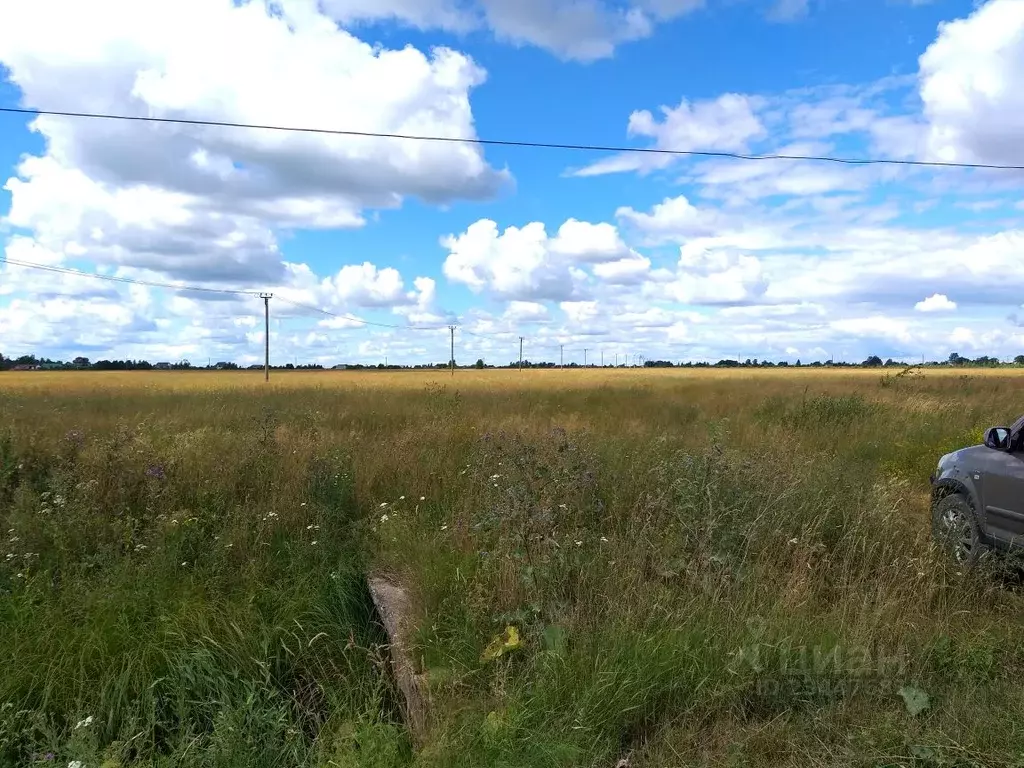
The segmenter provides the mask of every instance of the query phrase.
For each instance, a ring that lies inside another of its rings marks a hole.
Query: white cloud
[[[956,303],[948,298],[945,294],[936,293],[916,303],[914,309],[920,312],[942,312],[955,310],[957,307]]]
[[[32,230],[38,243],[54,251],[87,250],[94,260],[144,267],[191,279],[267,281],[281,274],[277,227],[360,227],[367,208],[395,208],[409,195],[433,204],[494,195],[509,176],[489,167],[476,145],[421,143],[271,131],[42,117],[31,124],[46,140],[45,155],[25,158],[7,186],[12,196],[9,223]],[[469,93],[486,78],[484,71],[465,55],[442,47],[425,54],[409,46],[401,50],[376,49],[340,29],[308,3],[286,3],[281,18],[268,13],[262,2],[237,4],[229,0],[155,0],[142,5],[125,0],[104,0],[90,4],[44,0],[0,5],[0,60],[28,106],[269,124],[338,127],[354,130],[475,136]],[[231,56],[225,57],[224,40],[231,40]]]
[[[591,274],[604,278],[611,282],[619,282],[650,264],[647,260],[633,253],[626,246],[614,225],[602,222],[597,224],[571,219],[562,224],[554,237],[549,236],[543,223],[533,222],[521,227],[511,226],[500,232],[497,223],[487,218],[471,224],[463,234],[443,237],[441,243],[449,252],[443,266],[444,274],[450,281],[464,285],[478,293],[486,290],[503,299],[533,301],[543,300],[563,301],[581,297],[586,291],[586,284]],[[592,266],[592,274],[585,270]]]
[[[926,146],[931,157],[945,161],[1014,164],[1024,164],[1024,149],[1019,138],[1024,131],[1024,3],[1019,0],[989,0],[967,17],[940,25],[938,36],[920,58],[920,93],[927,121]]]
[[[480,28],[489,28],[497,39],[516,45],[532,45],[546,50],[561,58],[587,62],[612,56],[618,45],[651,36],[657,23],[679,18],[702,7],[705,0],[637,0],[625,5],[609,0],[476,0],[472,2],[460,0],[324,0],[324,7],[331,16],[346,25],[361,21],[396,20],[421,29],[441,29],[462,33]],[[310,0],[286,0],[285,5],[308,7]]]
[[[629,117],[627,132],[630,136],[637,136],[654,139],[653,148],[665,150],[694,150],[741,151],[746,149],[750,141],[763,137],[767,130],[755,113],[761,104],[759,98],[740,94],[728,93],[712,100],[704,100],[693,103],[683,98],[676,107],[661,106],[661,121],[648,110],[635,111]],[[652,154],[626,153],[605,158],[574,172],[578,176],[589,176],[628,171],[647,171],[668,166],[676,157],[669,154]]]
[[[721,230],[722,217],[715,209],[699,210],[684,195],[673,198],[666,198],[661,202],[654,205],[650,213],[639,212],[630,207],[620,207],[616,212],[616,218],[638,230],[647,241],[653,243],[686,239],[696,236],[707,236]]]

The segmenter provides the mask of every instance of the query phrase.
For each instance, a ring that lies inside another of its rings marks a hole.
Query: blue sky
[[[517,356],[520,335],[530,358],[582,360],[582,351],[675,360],[750,357],[779,360],[966,354],[1010,357],[1024,352],[1021,172],[767,161],[449,144],[5,115],[0,116],[1,245],[8,259],[163,283],[273,292],[273,354],[303,362],[430,362],[447,360],[447,323],[459,325],[457,358],[503,363]],[[0,106],[221,120],[425,135],[762,154],[779,153],[1024,165],[1024,0],[807,0],[590,0],[280,0],[271,7],[258,0],[156,0],[143,10],[127,0],[102,0],[85,8],[68,0],[42,0],[0,8]],[[0,353],[258,361],[262,350],[262,303],[255,299],[119,284],[7,264],[0,266]]]

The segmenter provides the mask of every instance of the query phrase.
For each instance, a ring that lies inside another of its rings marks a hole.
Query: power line
[[[212,120],[177,118],[8,107],[0,107],[0,113],[144,122],[230,128],[240,128],[344,136],[398,139],[432,142],[459,143],[480,145],[599,152],[634,153],[679,156],[696,156],[754,161],[773,160],[815,161],[852,165],[884,165],[997,170],[1024,170],[1024,165],[1014,165],[873,158],[855,158],[818,155],[778,154],[748,154],[722,151],[673,149],[653,147],[635,147],[531,141],[407,134],[251,123]]]
[[[4,256],[0,256],[0,263],[4,263],[14,266],[36,269],[55,273],[144,286],[151,287],[166,288],[183,291],[191,291],[238,295],[259,296],[258,292],[232,289],[226,289],[156,282],[126,277],[87,272],[69,267],[46,265],[9,258]]]

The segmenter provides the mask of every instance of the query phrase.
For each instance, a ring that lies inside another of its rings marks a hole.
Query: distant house
[[[348,366],[347,364],[337,364],[339,365],[332,366],[332,370],[347,370]]]
[[[163,370],[167,370],[171,369],[171,362],[159,362],[154,365],[154,369]]]
[[[252,364],[247,367],[251,370],[263,369],[264,368],[264,364]]]
[[[17,371],[23,371],[38,370],[40,366],[31,364],[20,364],[15,366],[10,370]]]

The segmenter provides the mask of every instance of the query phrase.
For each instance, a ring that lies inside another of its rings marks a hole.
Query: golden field
[[[1014,573],[957,573],[929,542],[928,476],[939,456],[1024,413],[1024,371],[925,369],[919,373],[850,369],[626,369],[270,372],[152,372],[0,373],[0,664],[0,765],[82,761],[87,765],[610,766],[627,753],[636,766],[771,765],[1020,765],[1024,621]],[[402,728],[362,576],[372,567],[398,574],[415,594],[418,665],[430,682],[435,720],[427,747],[414,753]],[[483,652],[510,625],[522,641],[496,659]]]

